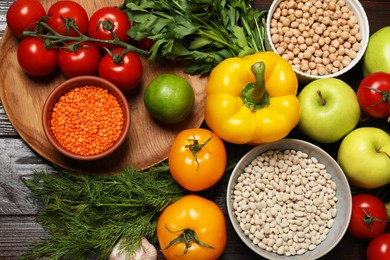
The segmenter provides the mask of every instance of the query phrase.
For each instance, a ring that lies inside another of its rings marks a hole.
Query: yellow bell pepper
[[[226,141],[237,144],[247,144],[254,145],[276,141],[286,137],[298,123],[300,118],[300,105],[297,97],[298,83],[297,77],[290,64],[276,53],[272,52],[260,52],[242,58],[236,57],[225,59],[211,71],[206,88],[205,117],[206,124],[217,136]]]

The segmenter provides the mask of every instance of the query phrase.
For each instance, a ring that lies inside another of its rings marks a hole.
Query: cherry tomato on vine
[[[99,9],[93,13],[90,19],[88,29],[88,33],[90,37],[98,39],[107,40],[112,40],[113,38],[111,31],[109,31],[110,27],[117,37],[123,42],[129,42],[130,38],[127,33],[131,26],[131,23],[128,18],[126,14],[121,10],[115,7],[108,6]],[[97,46],[101,48],[105,47],[110,49],[114,47],[109,44],[100,43],[96,43]]]
[[[68,30],[64,20],[65,18],[73,19],[75,24],[77,28],[82,34],[86,34],[88,29],[88,24],[89,20],[88,15],[85,9],[79,4],[77,2],[64,0],[65,1],[59,1],[55,3],[50,7],[48,11],[49,18],[46,23],[53,29],[57,32],[63,35],[78,36],[79,34],[73,29]]]
[[[143,66],[141,60],[137,54],[133,52],[128,52],[121,57],[121,53],[125,50],[122,48],[115,48],[112,52],[104,55],[100,62],[98,69],[98,75],[103,78],[111,82],[123,91],[127,91],[137,87],[142,79],[143,71]]]
[[[44,76],[49,74],[55,70],[57,66],[58,52],[58,48],[46,48],[43,40],[37,37],[27,37],[22,40],[18,47],[17,52],[17,59],[19,64],[24,71],[28,74],[34,76]]]
[[[58,63],[60,68],[63,72],[65,76],[70,77],[68,78],[84,75],[96,75],[97,73],[100,61],[100,53],[97,47],[92,43],[83,43],[77,46],[71,45],[65,46],[59,50],[58,59]]]
[[[377,236],[384,232],[387,226],[388,222],[388,217],[385,205],[379,198],[373,195],[369,194],[357,194],[352,197],[352,210],[351,219],[347,231],[352,235],[356,237],[369,239]]]
[[[9,28],[17,37],[22,38],[22,34],[25,29],[32,31],[36,28],[35,23],[42,17],[46,16],[46,12],[44,8],[40,2],[36,0],[18,0],[13,3],[8,10],[6,16],[7,24]]]
[[[227,238],[226,231],[226,222],[222,210],[213,202],[197,195],[186,195],[180,199],[165,208],[162,212],[157,223],[157,238],[162,252],[166,259],[217,259],[223,252],[226,245]]]
[[[367,250],[367,260],[379,260],[390,259],[390,233],[386,233],[378,236],[372,239],[369,244]]]
[[[361,108],[366,114],[372,117],[377,118],[384,118],[390,116],[390,74],[383,72],[375,72],[365,77],[361,82],[357,90],[357,98]]]
[[[199,128],[182,130],[176,137],[173,143],[169,154],[168,161],[169,166],[172,177],[184,188],[191,191],[197,191],[204,190],[211,187],[219,181],[223,175],[226,168],[227,160],[226,150],[224,144],[220,138],[207,129]]]

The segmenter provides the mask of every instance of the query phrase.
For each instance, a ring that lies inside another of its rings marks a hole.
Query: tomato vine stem
[[[64,35],[60,34],[54,30],[45,22],[46,18],[43,18],[37,22],[37,26],[36,30],[32,31],[27,30],[23,32],[23,37],[38,37],[45,40],[45,47],[50,48],[55,48],[57,44],[69,42],[73,42],[76,44],[80,44],[84,42],[95,42],[113,45],[116,46],[123,47],[127,52],[130,51],[145,56],[149,58],[150,52],[136,47],[126,42],[121,41],[116,35],[113,30],[114,26],[111,20],[103,21],[98,25],[102,24],[104,29],[109,31],[112,35],[113,39],[111,40],[106,40],[94,38],[88,36],[80,32],[74,22],[72,18],[66,18],[64,22],[67,30],[74,29],[80,36],[74,36]],[[41,32],[47,30],[48,33],[43,33]]]

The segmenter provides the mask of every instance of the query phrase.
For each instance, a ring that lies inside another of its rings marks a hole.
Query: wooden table
[[[52,169],[51,163],[42,158],[33,151],[19,136],[9,121],[0,102],[0,259],[13,259],[23,254],[29,247],[29,243],[33,240],[41,240],[47,235],[41,226],[35,222],[35,217],[39,210],[37,204],[33,201],[27,198],[29,191],[23,184],[20,179],[21,176],[31,175],[34,170]],[[354,238],[346,234],[342,240],[332,251],[321,259],[366,259],[365,253],[368,241]],[[390,25],[390,1],[380,0],[382,1],[361,1],[367,13],[370,24],[370,32],[373,33],[383,26]],[[260,258],[244,245],[235,233],[230,223],[226,214],[228,233],[228,243],[225,251],[221,259],[258,259]],[[5,16],[8,8],[14,1],[12,0],[0,0],[0,37],[4,33],[6,25],[6,20]],[[354,69],[344,78],[351,84],[356,85],[361,77],[361,73],[359,69]],[[226,212],[224,187],[222,187],[220,192],[216,195],[214,199],[221,207]],[[272,0],[264,0],[262,1],[256,1],[256,6],[262,9],[268,8]],[[0,87],[2,87],[1,78],[0,80]]]

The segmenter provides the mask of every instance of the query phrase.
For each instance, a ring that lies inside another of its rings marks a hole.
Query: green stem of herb
[[[229,44],[227,40],[225,39],[219,38],[214,35],[216,34],[211,34],[206,31],[199,29],[198,35],[204,37],[208,38],[224,46],[225,46],[231,50],[236,54],[238,54],[240,50],[239,49],[239,48],[233,45]]]
[[[142,204],[137,204],[131,203],[133,204],[119,203],[95,203],[94,206],[99,207],[113,207],[128,208],[132,208],[143,207],[146,205]]]

